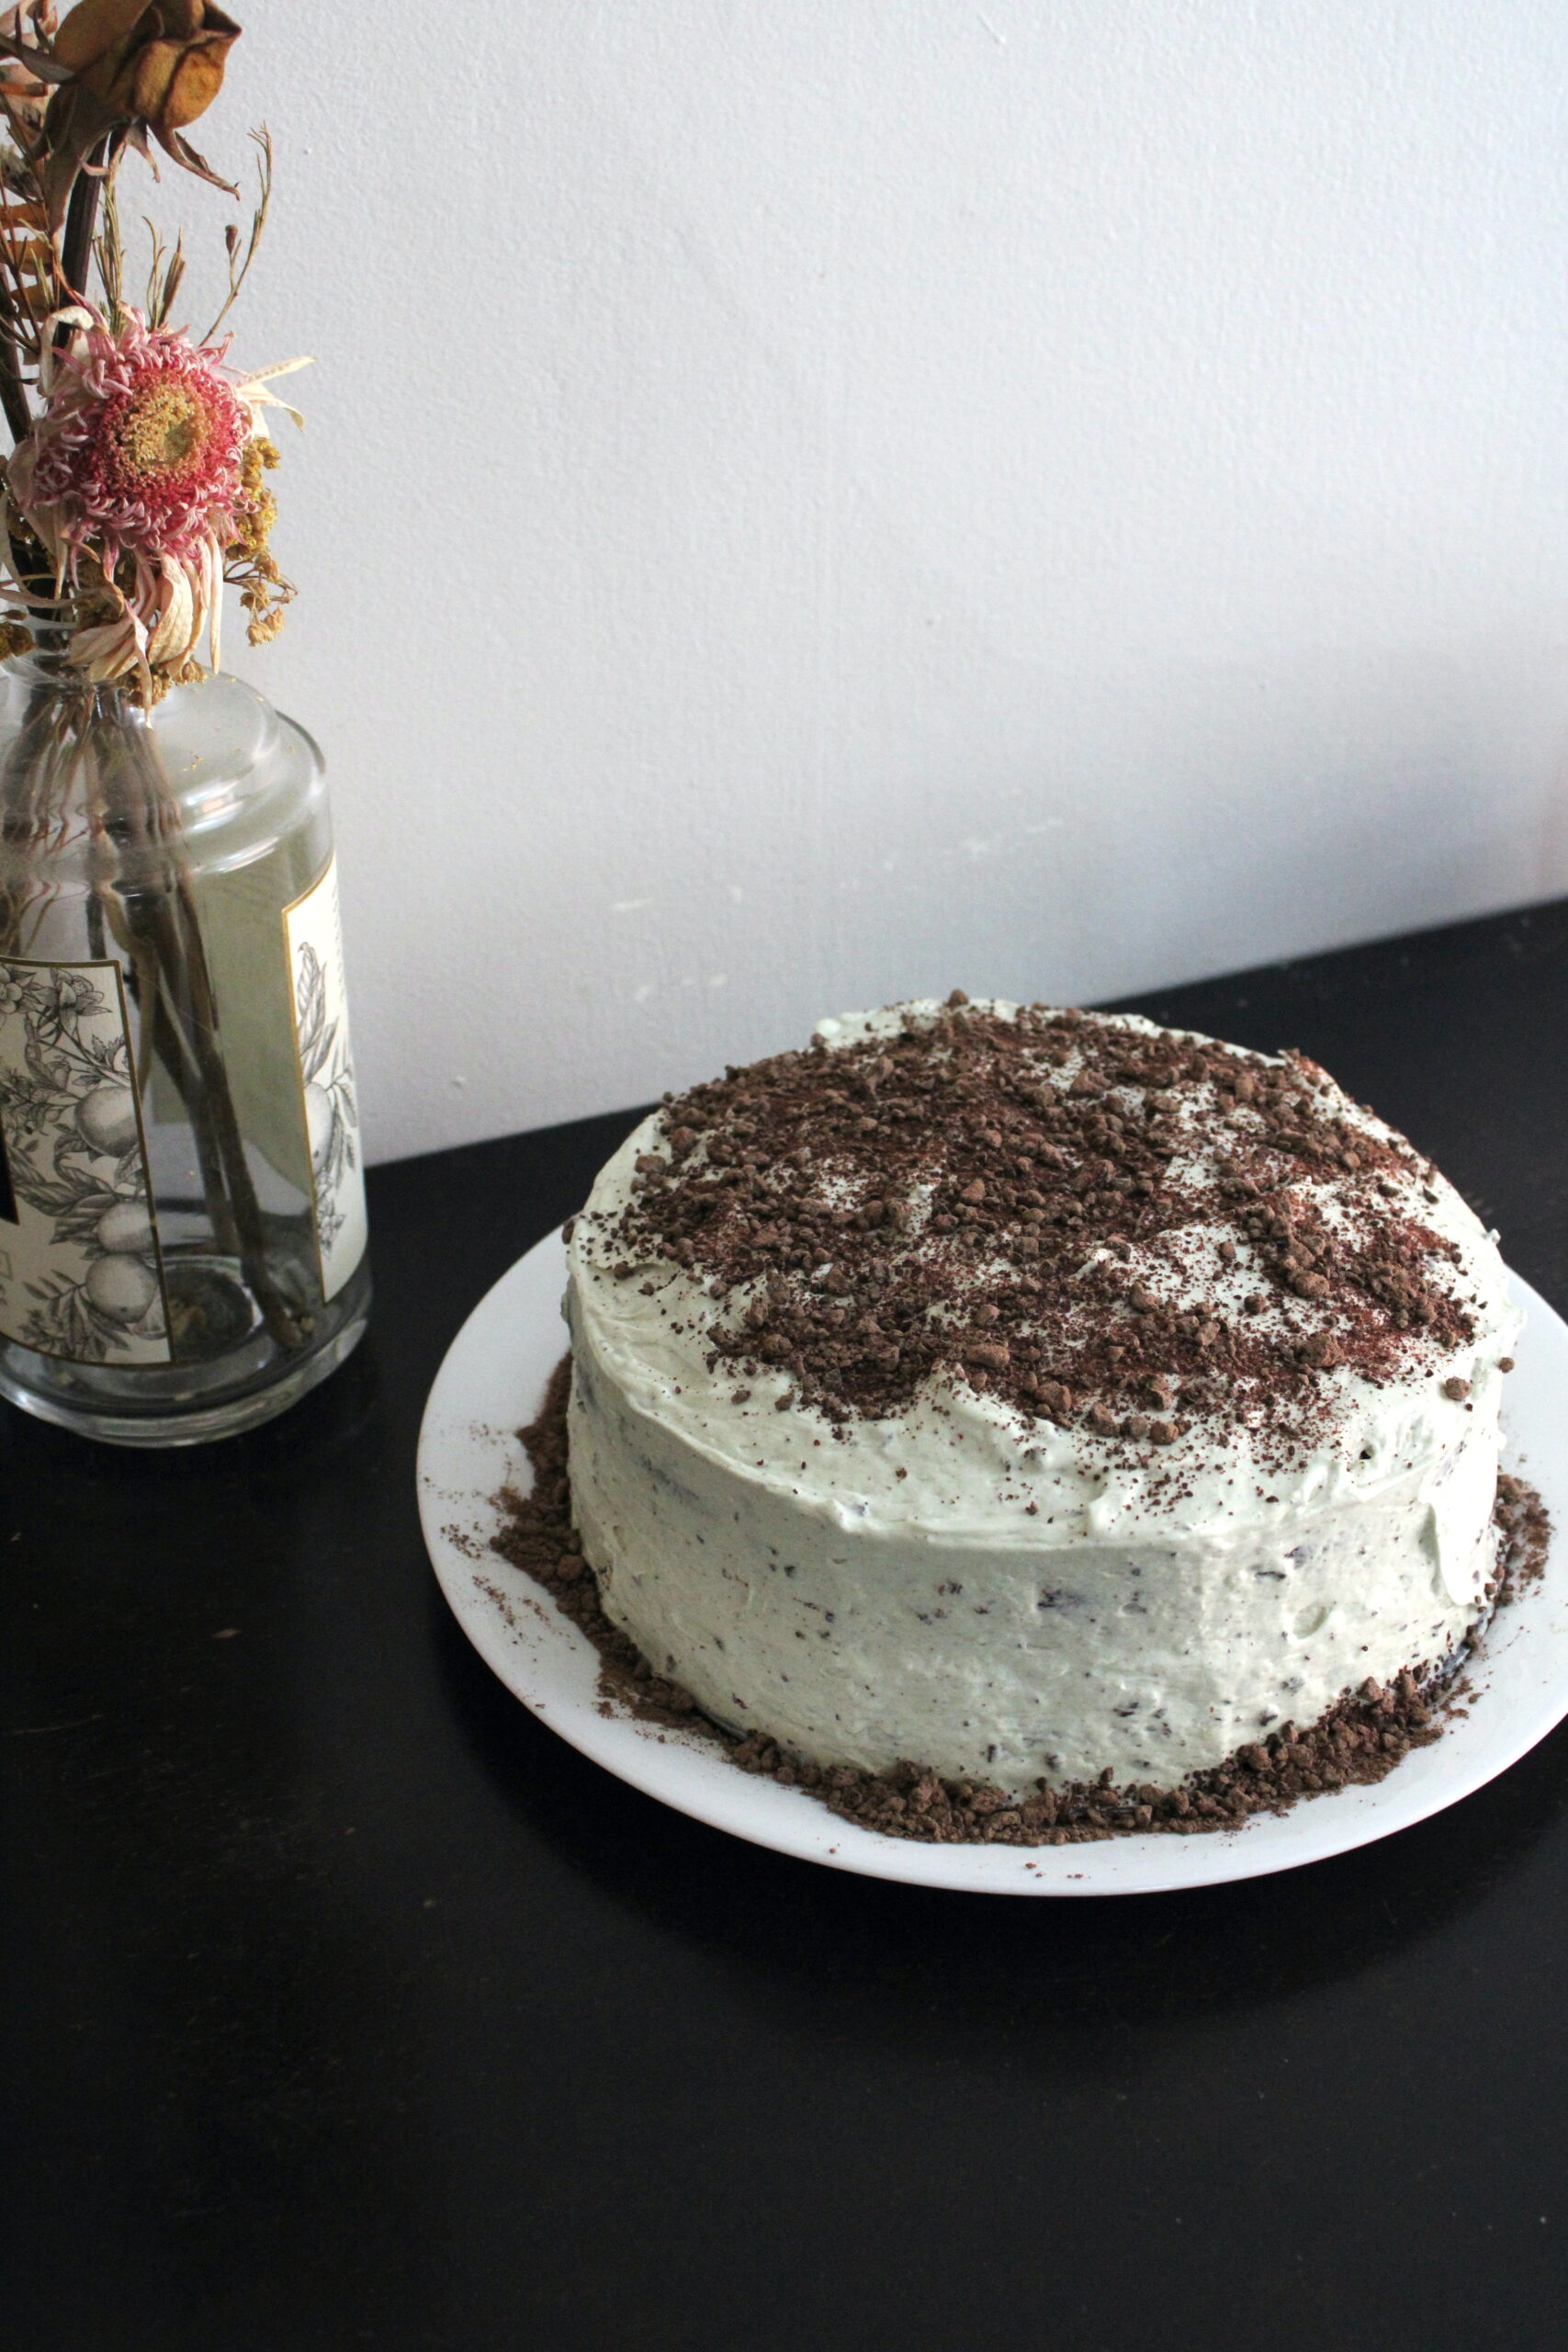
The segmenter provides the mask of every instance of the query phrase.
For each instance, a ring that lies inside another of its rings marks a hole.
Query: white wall
[[[203,148],[228,162],[264,112],[280,144],[276,221],[238,317],[237,358],[313,350],[307,436],[286,439],[278,548],[304,589],[285,639],[244,666],[322,739],[333,765],[363,1095],[380,1157],[625,1104],[801,1036],[820,1012],[952,985],[1081,1001],[1568,889],[1568,17],[1555,0],[478,0],[456,12],[409,0],[254,5]]]

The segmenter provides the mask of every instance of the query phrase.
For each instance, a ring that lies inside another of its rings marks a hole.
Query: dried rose
[[[178,160],[177,134],[207,110],[221,86],[229,50],[239,36],[240,26],[206,0],[81,0],[61,24],[53,44],[54,59],[107,108],[121,119],[141,122]]]
[[[78,0],[51,43],[0,41],[0,47],[56,85],[44,119],[39,170],[52,228],[60,228],[78,171],[101,144],[110,164],[118,146],[128,143],[147,153],[149,134],[184,168],[233,193],[183,136],[186,128],[206,111],[221,86],[228,53],[242,29],[223,10],[201,0]]]

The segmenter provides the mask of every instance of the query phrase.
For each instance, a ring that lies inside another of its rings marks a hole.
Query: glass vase
[[[89,686],[58,655],[43,650],[0,667],[0,1393],[39,1417],[114,1442],[165,1446],[222,1437],[280,1412],[344,1361],[366,1329],[369,1297],[363,1177],[328,805],[321,759],[311,740],[244,683],[221,674],[174,689],[149,709],[118,687]]]

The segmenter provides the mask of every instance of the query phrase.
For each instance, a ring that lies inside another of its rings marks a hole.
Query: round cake
[[[605,1167],[569,1234],[571,1511],[608,1618],[713,1718],[818,1767],[920,1768],[1009,1792],[1091,1781],[1170,1789],[1279,1732],[1315,1723],[1353,1690],[1440,1673],[1487,1609],[1495,1585],[1500,1387],[1519,1324],[1493,1237],[1429,1162],[1301,1055],[1269,1057],[1127,1017],[956,996],[824,1022],[807,1050],[767,1059],[665,1102]]]

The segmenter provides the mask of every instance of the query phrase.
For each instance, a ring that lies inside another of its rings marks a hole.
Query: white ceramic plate
[[[1282,1816],[1255,1815],[1236,1829],[1188,1838],[1135,1836],[1056,1849],[914,1844],[842,1822],[805,1793],[746,1773],[705,1742],[599,1711],[597,1654],[538,1585],[487,1548],[498,1518],[492,1498],[507,1483],[526,1490],[532,1475],[514,1431],[535,1417],[549,1373],[563,1352],[564,1249],[557,1234],[522,1258],[475,1308],[451,1346],[427,1400],[417,1469],[423,1525],[437,1576],[463,1630],[508,1689],[568,1742],[643,1792],[698,1819],[768,1848],[842,1870],[929,1886],[1023,1894],[1103,1894],[1191,1887],[1274,1872],[1344,1852],[1420,1821],[1483,1786],[1535,1745],[1568,1713],[1568,1540],[1560,1537],[1544,1577],[1499,1616],[1470,1676],[1475,1701],[1434,1746],[1411,1752],[1382,1783],[1308,1799]],[[1562,1415],[1568,1386],[1568,1326],[1519,1279],[1510,1277],[1529,1317],[1507,1388],[1508,1463],[1540,1487],[1558,1529],[1568,1527],[1568,1452]]]

